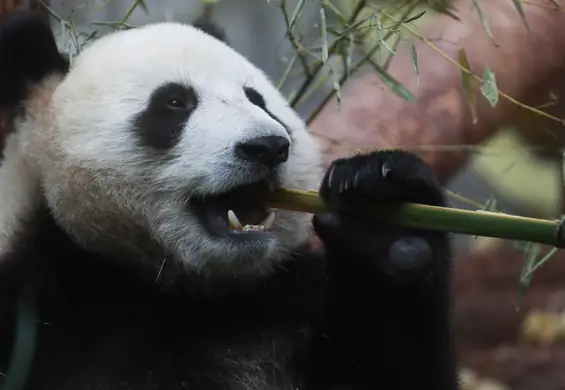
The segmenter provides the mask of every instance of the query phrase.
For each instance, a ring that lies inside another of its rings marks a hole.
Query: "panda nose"
[[[237,144],[235,147],[235,154],[240,158],[247,161],[258,162],[270,167],[273,167],[288,160],[290,143],[285,137],[277,136],[264,136],[262,137],[254,138]]]

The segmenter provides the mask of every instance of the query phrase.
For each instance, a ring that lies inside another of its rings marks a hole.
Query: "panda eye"
[[[244,92],[249,101],[253,104],[263,109],[266,109],[266,105],[263,96],[256,90],[250,87],[244,87]]]
[[[186,108],[186,104],[182,99],[174,97],[175,98],[170,98],[166,101],[166,105],[170,108],[177,109],[181,109]]]

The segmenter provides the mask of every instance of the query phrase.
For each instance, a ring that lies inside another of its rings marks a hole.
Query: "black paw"
[[[404,201],[435,205],[443,205],[444,201],[442,193],[433,170],[417,156],[401,150],[375,152],[367,155],[359,155],[334,161],[326,173],[321,185],[320,192],[321,197],[332,204],[350,206],[356,208],[360,206],[360,202],[364,205],[368,205],[390,201]]]
[[[316,232],[324,242],[327,250],[332,251],[341,258],[362,259],[401,279],[415,277],[427,273],[438,254],[436,243],[444,240],[444,234],[392,226],[363,214],[364,209],[369,206],[382,205],[388,202],[411,202],[434,205],[444,205],[444,196],[432,169],[418,157],[408,152],[396,150],[377,152],[365,155],[359,155],[334,161],[324,177],[320,190],[320,196],[327,202],[344,211],[329,212],[315,215],[313,221]]]

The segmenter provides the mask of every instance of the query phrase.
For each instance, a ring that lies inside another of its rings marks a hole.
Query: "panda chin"
[[[191,198],[188,203],[190,211],[197,217],[204,228],[213,236],[236,239],[253,239],[272,234],[271,230],[275,219],[275,211],[268,208],[257,199],[262,193],[266,193],[270,188],[266,181],[259,182],[234,188],[226,193],[202,196],[197,199]]]

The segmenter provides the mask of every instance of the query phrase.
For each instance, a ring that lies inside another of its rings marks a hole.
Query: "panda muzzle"
[[[261,198],[260,194],[271,190],[272,186],[265,182],[259,182],[238,187],[223,194],[203,197],[201,200],[190,200],[191,208],[195,215],[201,219],[202,224],[212,232],[220,235],[231,232],[236,233],[254,231],[268,231],[272,229],[274,224],[276,214],[276,210],[268,208],[259,200]]]

